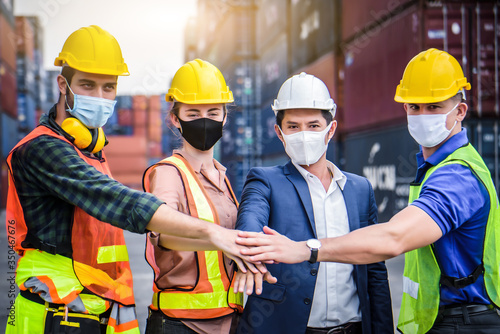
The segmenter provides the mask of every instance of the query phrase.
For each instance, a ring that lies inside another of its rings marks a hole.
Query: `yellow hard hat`
[[[222,74],[215,66],[208,62],[200,59],[195,59],[184,64],[175,74],[170,87],[166,96],[166,102],[180,102],[188,104],[205,104],[230,103],[234,101],[232,93],[226,83]]]
[[[121,75],[125,76],[129,75],[127,66],[124,62],[119,44],[111,34],[96,25],[81,28],[70,35],[67,39],[59,55],[54,62],[54,66],[67,66],[83,72],[110,75]]]
[[[394,101],[402,103],[433,103],[446,100],[454,96],[462,89],[471,90],[471,85],[467,81],[464,75],[461,67],[456,59],[446,52],[432,48],[417,54],[408,64],[403,74],[402,79],[397,87]]]

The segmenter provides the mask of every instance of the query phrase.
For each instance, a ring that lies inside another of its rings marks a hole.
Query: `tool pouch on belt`
[[[75,334],[100,333],[100,320],[98,316],[89,314],[76,313],[69,311],[67,307],[59,307],[58,309],[52,308],[47,308],[47,312],[45,322],[45,329],[44,334]]]

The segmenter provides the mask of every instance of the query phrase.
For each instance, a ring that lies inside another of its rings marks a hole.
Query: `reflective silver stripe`
[[[419,283],[413,281],[409,278],[405,276],[403,276],[403,292],[406,293],[410,296],[415,299],[418,299],[418,297]]]

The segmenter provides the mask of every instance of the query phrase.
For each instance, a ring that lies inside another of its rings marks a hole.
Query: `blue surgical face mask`
[[[117,101],[103,98],[74,94],[67,82],[67,86],[73,95],[74,97],[73,108],[70,108],[66,100],[67,109],[66,110],[74,117],[78,119],[86,126],[91,129],[103,127],[114,112],[114,107]]]

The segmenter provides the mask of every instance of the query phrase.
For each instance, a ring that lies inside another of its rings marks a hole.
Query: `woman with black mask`
[[[170,206],[179,211],[221,226],[233,229],[236,221],[238,204],[225,173],[226,168],[214,159],[214,145],[222,136],[222,130],[227,118],[226,104],[233,102],[233,96],[226,84],[221,72],[213,65],[200,59],[196,59],[185,64],[176,72],[166,98],[173,106],[170,112],[170,121],[178,130],[182,136],[182,148],[174,151],[173,155],[148,168],[144,175],[144,188],[166,202]],[[150,233],[147,240],[146,256],[155,273],[153,301],[150,307],[146,333],[217,333],[226,334],[234,332],[242,309],[243,296],[239,293],[235,294],[231,286],[235,266],[222,252],[214,250],[207,242],[201,240],[187,239]]]

